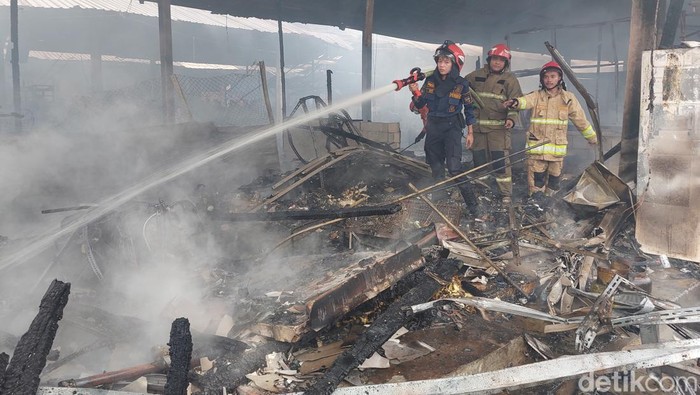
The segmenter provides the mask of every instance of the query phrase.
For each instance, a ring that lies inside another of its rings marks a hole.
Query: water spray
[[[235,151],[286,130],[338,111],[344,108],[353,106],[404,87],[398,83],[394,82],[330,106],[318,109],[304,116],[288,120],[261,131],[252,132],[232,139],[207,151],[184,160],[178,164],[154,174],[131,187],[99,202],[83,216],[68,224],[60,230],[42,237],[12,253],[0,258],[0,271],[19,265],[36,256],[54,244],[59,238],[70,235],[80,228],[111,212],[145,192]]]

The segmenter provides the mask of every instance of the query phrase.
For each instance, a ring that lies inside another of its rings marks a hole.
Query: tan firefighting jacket
[[[501,103],[506,99],[523,96],[520,85],[514,74],[508,71],[499,74],[489,73],[489,67],[487,63],[483,68],[474,71],[470,73],[465,77],[469,83],[470,87],[475,91],[483,103],[485,108],[475,108],[475,115],[477,119],[477,123],[474,127],[474,131],[485,133],[495,130],[503,130],[507,118],[511,119],[515,124],[518,119],[518,115],[516,111],[504,109]]]
[[[577,98],[571,93],[560,88],[555,94],[549,94],[544,88],[518,98],[517,106],[518,110],[532,109],[526,145],[528,148],[537,145],[546,139],[550,142],[527,152],[532,159],[552,161],[561,161],[567,155],[567,127],[570,120],[586,139],[592,143],[597,141],[596,133],[586,118],[583,110]]]

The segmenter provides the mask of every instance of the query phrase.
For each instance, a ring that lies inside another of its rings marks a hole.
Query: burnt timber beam
[[[341,354],[332,366],[305,394],[322,395],[331,394],[350,371],[357,367],[368,358],[392,336],[402,326],[411,319],[410,306],[429,300],[443,285],[438,279],[449,282],[456,273],[459,267],[459,261],[452,259],[442,259],[437,261],[435,265],[416,275],[416,286],[409,291],[397,301],[391,304],[385,312],[381,314],[359,338],[353,347]]]
[[[172,323],[169,342],[171,363],[167,373],[167,378],[164,391],[165,395],[186,395],[189,384],[188,374],[193,347],[189,321],[185,318],[178,318]]]
[[[396,214],[403,208],[399,202],[380,206],[368,206],[353,208],[345,208],[330,210],[292,210],[286,211],[264,212],[234,213],[218,213],[214,212],[210,214],[211,219],[222,221],[242,222],[251,221],[272,221],[295,220],[313,220],[339,218],[349,218]]]
[[[38,313],[32,322],[27,332],[21,337],[5,372],[4,381],[0,390],[1,394],[32,395],[36,394],[40,381],[40,374],[46,364],[46,358],[51,349],[58,327],[58,323],[62,318],[64,309],[67,303],[70,292],[70,283],[64,283],[55,279],[49,287],[41,301]]]
[[[112,384],[122,380],[130,381],[147,374],[163,372],[166,368],[164,363],[159,362],[155,363],[142,364],[119,370],[102,373],[96,375],[75,379],[71,379],[60,381],[58,384],[59,387],[76,387],[80,388],[89,387],[95,387],[107,384]]]
[[[374,19],[374,0],[365,0],[366,5],[365,14],[365,20],[362,38],[362,93],[369,92],[372,88],[372,42]],[[372,111],[371,113],[372,104],[372,100],[367,100],[362,103],[362,121],[371,121]]]
[[[5,353],[0,353],[0,388],[2,388],[4,382],[4,378],[6,369],[9,362],[9,355]]]
[[[667,11],[660,43],[659,46],[660,49],[672,48],[674,43],[676,34],[681,16],[683,12],[684,0],[670,0]]]
[[[642,52],[654,48],[656,25],[655,15],[659,4],[659,0],[633,0],[631,8],[630,37],[627,61],[625,65],[626,77],[624,104],[623,110],[621,148],[618,175],[625,182],[636,181],[637,175],[638,143],[640,123],[641,83],[641,74]]]
[[[10,35],[12,44],[11,57],[12,80],[13,84],[13,111],[16,115],[22,113],[21,99],[20,90],[21,90],[20,83],[19,49],[18,40],[19,42],[18,31],[18,17],[19,11],[18,4],[18,0],[11,0],[10,5],[10,10],[11,30]],[[22,122],[21,117],[17,116],[15,118],[15,132],[18,133],[22,131]]]

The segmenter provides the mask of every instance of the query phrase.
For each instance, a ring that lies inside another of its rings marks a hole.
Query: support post
[[[599,94],[600,76],[601,70],[602,50],[603,28],[603,25],[598,26],[598,35],[597,54],[596,73],[595,96],[595,100],[597,104],[599,101]],[[601,143],[602,145],[602,140]]]
[[[364,93],[370,91],[372,84],[372,46],[373,24],[374,0],[366,0],[365,26],[364,26],[362,38],[362,92]],[[362,103],[362,121],[371,121],[372,100],[367,100]]]
[[[275,122],[274,116],[270,99],[269,94],[269,90],[267,80],[266,69],[264,61],[259,61],[259,66],[261,78],[263,97],[265,103],[269,121],[270,124],[274,124]]]
[[[161,87],[163,106],[163,120],[165,124],[170,124],[174,123],[175,108],[174,103],[174,94],[171,76],[173,75],[173,58],[172,35],[170,0],[158,0],[159,41],[160,49],[161,75]]]
[[[662,35],[659,47],[661,49],[671,48],[674,43],[676,34],[683,10],[684,0],[671,0],[668,7]]]
[[[610,31],[612,48],[613,54],[613,58],[615,71],[614,78],[614,85],[615,111],[616,115],[618,113],[619,105],[619,59],[617,50],[615,32],[614,27],[614,23],[610,23]]]
[[[332,105],[332,74],[333,74],[332,70],[326,70],[326,74],[327,78],[326,77],[327,87],[327,103],[329,106]]]
[[[626,85],[623,112],[620,159],[618,175],[625,182],[636,181],[637,175],[638,140],[640,123],[641,67],[642,51],[654,48],[654,33],[656,29],[655,17],[658,0],[633,0],[631,8],[630,33],[628,56],[625,66],[626,74]]]
[[[102,59],[101,54],[94,52],[90,54],[91,70],[91,89],[93,93],[97,93],[103,91]]]
[[[15,114],[15,132],[18,133],[22,131],[22,121],[20,115],[22,112],[20,89],[19,47],[18,44],[18,0],[11,0],[10,7],[11,32],[12,52],[11,64],[12,66],[13,98],[14,107],[13,111]]]
[[[278,28],[279,50],[279,62],[281,85],[282,118],[281,121],[283,122],[286,117],[287,113],[286,99],[286,95],[285,66],[284,44],[283,35],[282,23],[281,16],[281,0],[278,0],[278,9],[279,13],[278,20]]]

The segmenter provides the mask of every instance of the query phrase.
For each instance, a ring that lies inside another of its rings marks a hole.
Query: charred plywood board
[[[345,266],[311,279],[304,284],[298,284],[295,288],[297,302],[295,312],[290,312],[290,306],[280,306],[276,312],[255,326],[254,331],[258,334],[286,342],[295,342],[307,331],[321,329],[351,311],[362,303],[374,297],[391,286],[404,276],[423,266],[424,262],[418,247],[411,246],[397,253],[377,253],[354,261]]]
[[[700,171],[700,73],[700,48],[690,49],[678,49],[648,52],[643,54],[640,130],[638,161],[637,193],[640,203],[637,213],[636,236],[644,252],[665,255],[676,258],[700,262]]]

